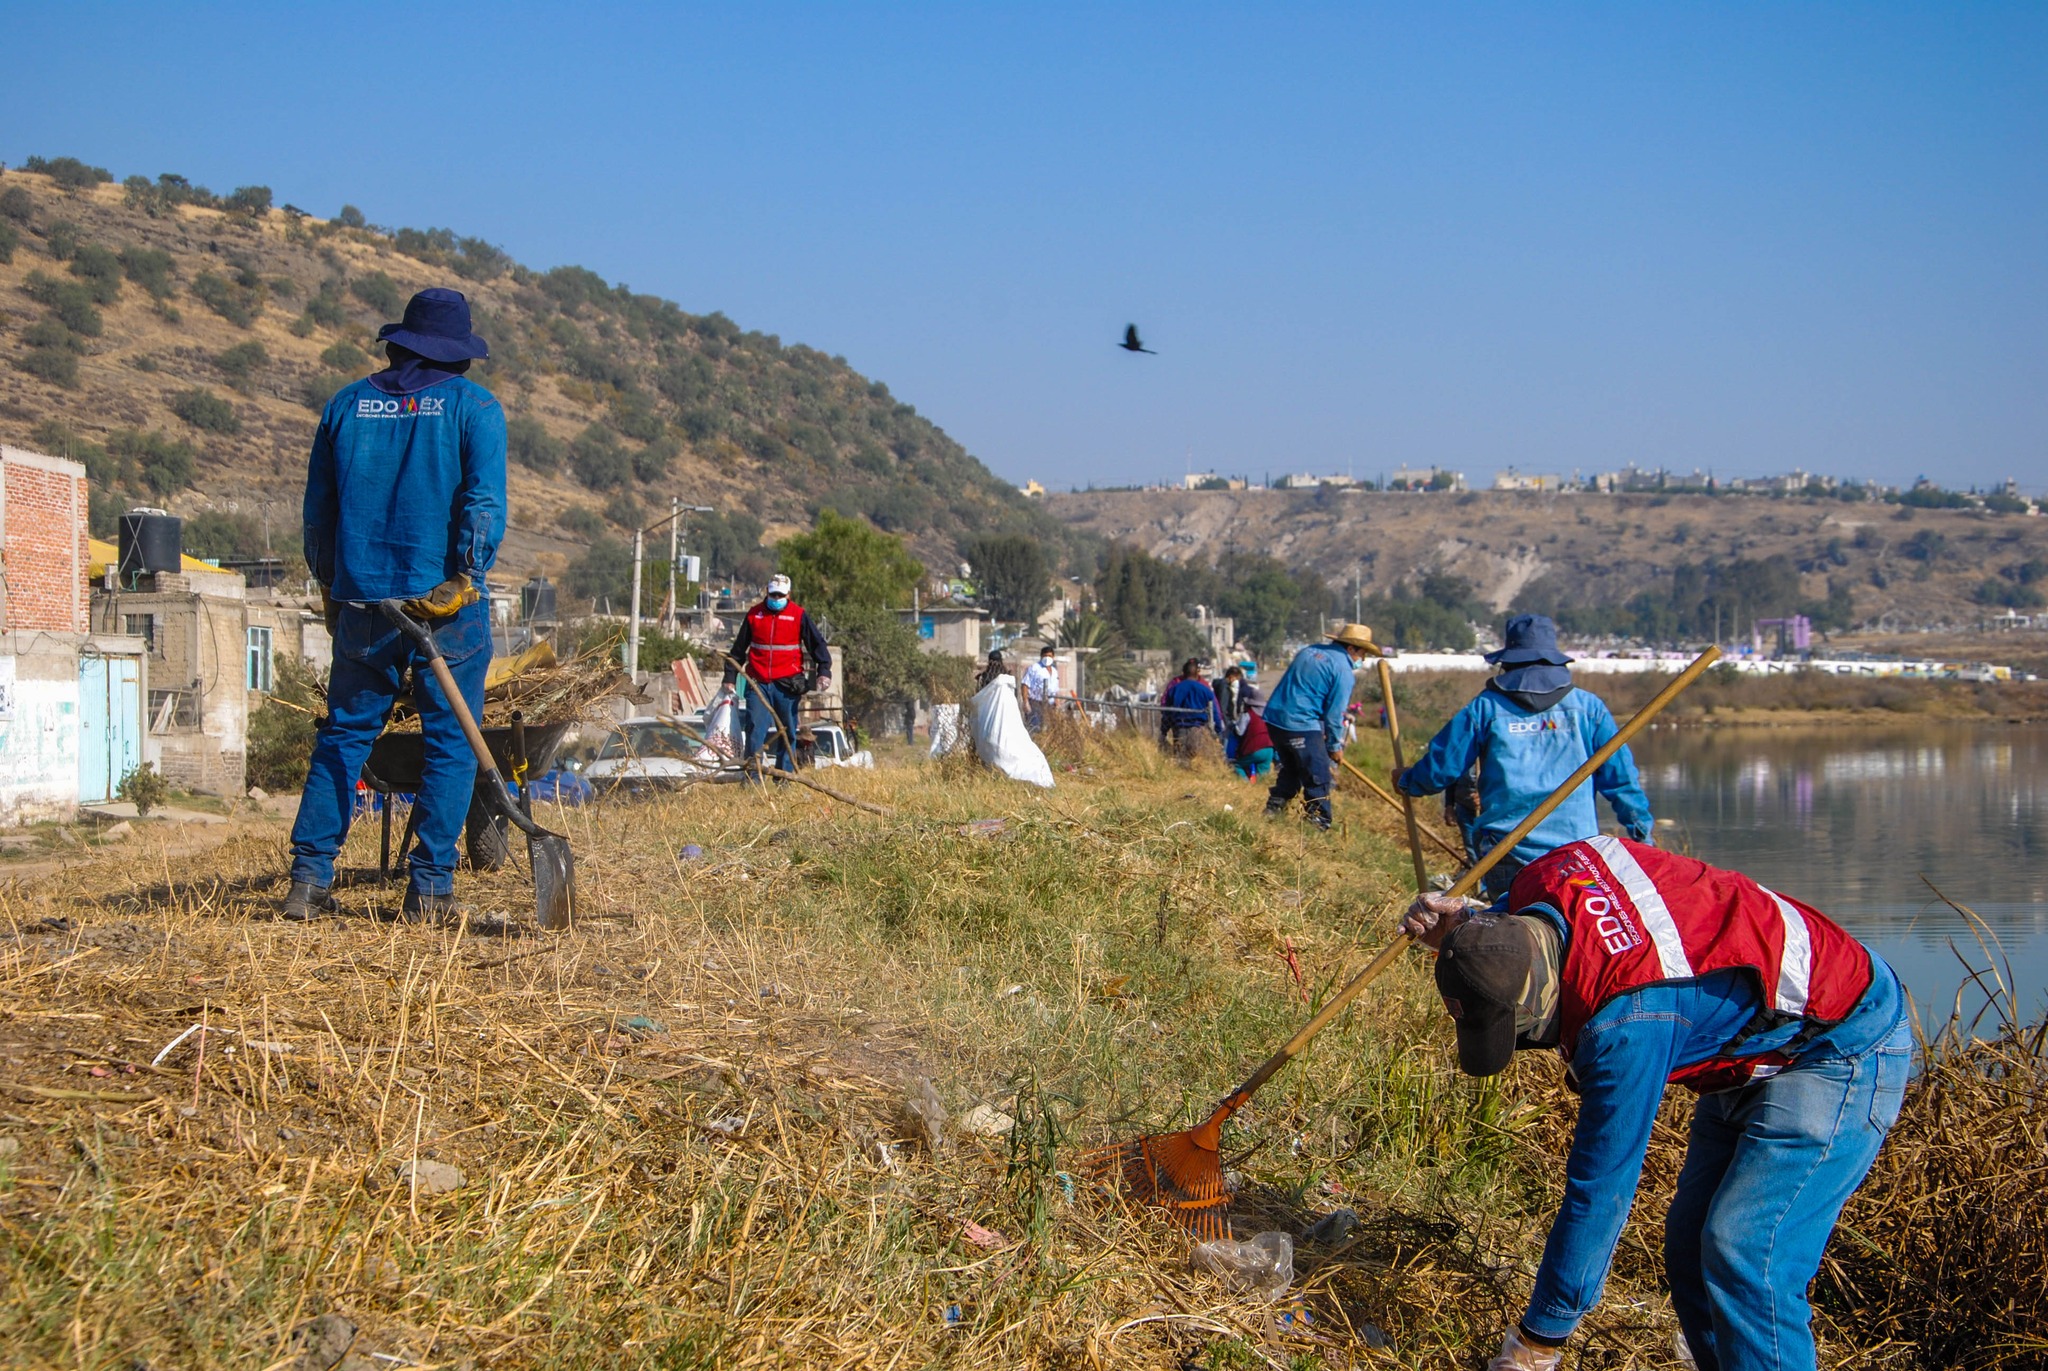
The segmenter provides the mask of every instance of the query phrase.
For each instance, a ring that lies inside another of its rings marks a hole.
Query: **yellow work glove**
[[[477,602],[481,595],[466,575],[458,575],[442,583],[427,595],[405,601],[402,607],[407,614],[417,619],[439,620],[451,617],[467,606]]]

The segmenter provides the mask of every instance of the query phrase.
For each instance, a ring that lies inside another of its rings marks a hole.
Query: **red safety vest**
[[[1239,739],[1239,755],[1244,755],[1261,750],[1274,748],[1272,740],[1259,708],[1254,707],[1246,710],[1246,727]]]
[[[746,620],[752,634],[748,654],[748,676],[759,681],[779,680],[800,674],[803,670],[801,632],[804,610],[800,606],[791,600],[780,612],[768,610],[764,604],[758,604],[748,611]]]
[[[1869,953],[1860,942],[1815,909],[1769,890],[1748,877],[1638,843],[1603,835],[1563,845],[1523,869],[1514,880],[1509,907],[1518,910],[1540,902],[1560,912],[1571,930],[1560,983],[1560,1047],[1569,1063],[1584,1025],[1612,998],[1640,987],[1733,969],[1751,972],[1763,993],[1766,1011],[1713,1058],[1678,1070],[1669,1080],[1703,1093],[1726,1089],[1775,1072],[1794,1059],[1782,1051],[1733,1057],[1728,1051],[1759,1029],[1797,1019],[1814,1034],[1845,1019],[1870,986],[1873,974]]]

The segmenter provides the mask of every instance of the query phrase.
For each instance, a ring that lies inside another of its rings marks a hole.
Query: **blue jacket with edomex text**
[[[1480,817],[1476,831],[1478,851],[1485,852],[1618,731],[1612,713],[1600,698],[1573,686],[1545,708],[1536,709],[1489,685],[1446,724],[1398,786],[1416,797],[1440,792],[1479,763]],[[1600,832],[1594,793],[1607,798],[1629,838],[1648,842],[1655,823],[1631,753],[1625,746],[1514,848],[1514,859],[1526,863],[1565,843],[1596,836]]]
[[[1266,703],[1263,718],[1268,727],[1302,733],[1323,732],[1329,750],[1334,754],[1340,746],[1344,716],[1353,694],[1356,668],[1344,646],[1333,641],[1311,644],[1297,652]]]
[[[400,394],[382,389],[369,377],[343,388],[326,406],[312,444],[303,512],[304,550],[310,568],[336,601],[358,602],[419,597],[460,573],[481,585],[494,560],[506,524],[506,422],[502,408],[488,390],[462,376],[444,373],[445,379]]]

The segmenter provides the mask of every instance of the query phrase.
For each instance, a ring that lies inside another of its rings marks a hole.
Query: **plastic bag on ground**
[[[1270,1230],[1244,1241],[1226,1239],[1196,1244],[1191,1254],[1191,1265],[1217,1274],[1225,1289],[1233,1293],[1253,1293],[1270,1302],[1286,1294],[1294,1275],[1292,1239],[1285,1233]]]
[[[1054,788],[1054,777],[1046,758],[1028,732],[1017,701],[1014,681],[1004,675],[978,691],[968,703],[976,751],[983,761],[1012,779],[1046,788]]]

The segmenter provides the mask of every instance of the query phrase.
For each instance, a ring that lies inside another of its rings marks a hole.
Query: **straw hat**
[[[1345,646],[1359,648],[1373,655],[1384,655],[1383,650],[1374,641],[1370,627],[1362,623],[1347,623],[1330,630],[1327,635],[1329,639]]]

